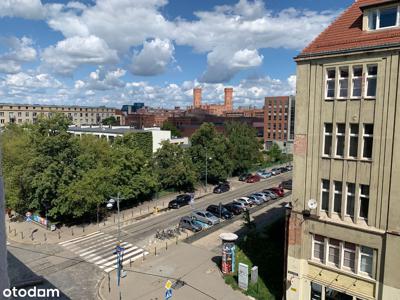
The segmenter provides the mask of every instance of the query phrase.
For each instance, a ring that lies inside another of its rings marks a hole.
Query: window
[[[339,123],[337,124],[336,137],[336,156],[343,157],[344,153],[345,139],[345,124],[341,123]]]
[[[3,117],[4,116],[4,112],[0,112],[0,116]]]
[[[363,133],[363,158],[366,159],[372,159],[373,138],[373,132],[374,128],[373,124],[364,124]]]
[[[356,245],[354,244],[345,242],[344,244],[343,251],[343,267],[349,269],[353,271],[355,270],[355,261]]]
[[[29,112],[26,112],[25,115],[27,117],[29,117]]]
[[[377,79],[377,66],[375,65],[369,65],[367,66],[366,83],[366,98],[374,98],[376,97]]]
[[[339,261],[340,245],[340,241],[338,240],[333,239],[329,239],[328,250],[328,262],[336,266],[337,267],[339,267]]]
[[[342,192],[342,182],[336,181],[334,181],[334,201],[333,201],[334,206],[333,210],[337,213],[341,213]]]
[[[329,180],[322,179],[321,190],[321,210],[326,211],[330,210],[329,209],[329,192],[330,184]]]
[[[334,98],[335,94],[335,88],[336,70],[334,69],[327,69],[326,74],[326,98]]]
[[[357,124],[350,124],[349,137],[349,149],[348,156],[352,158],[357,158],[358,154],[358,139],[359,125]]]
[[[323,155],[330,156],[331,156],[332,148],[332,135],[333,127],[331,123],[325,123],[324,128],[324,150]]]
[[[344,67],[339,69],[339,98],[347,98],[348,96],[348,82],[349,72],[347,67]]]
[[[397,26],[399,25],[398,16],[398,6],[391,6],[393,7],[389,7],[373,10],[369,13],[368,28],[370,30],[374,30],[383,28],[387,28]]]
[[[22,113],[20,112],[18,112],[18,117],[21,117],[22,115]]]
[[[325,248],[324,237],[319,235],[314,235],[313,252],[313,258],[322,262],[324,261],[324,254]]]
[[[363,273],[367,274],[368,276],[372,276],[373,253],[373,249],[368,247],[362,246],[361,245],[360,254],[360,272]]]
[[[321,300],[322,298],[322,286],[316,283],[312,282],[311,285],[311,300]]]
[[[353,66],[352,81],[352,93],[351,97],[356,98],[361,97],[362,85],[362,70],[363,70],[362,66],[355,66],[354,68]]]
[[[368,219],[369,200],[369,186],[367,185],[360,185],[360,196],[359,194],[360,202],[360,208],[359,217],[364,219]]]
[[[355,194],[355,184],[353,183],[347,183],[346,200],[346,215],[353,217],[354,215]]]

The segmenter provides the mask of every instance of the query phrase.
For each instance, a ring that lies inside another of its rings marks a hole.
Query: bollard
[[[21,239],[24,239],[23,232],[21,232]]]
[[[115,222],[115,213],[113,216],[114,224]]]
[[[62,238],[61,237],[61,234],[58,230],[58,239]]]
[[[47,236],[45,232],[44,235],[44,241],[47,241]]]
[[[82,230],[83,234],[85,231],[85,227],[83,225]]]
[[[74,236],[74,232],[72,227],[71,230],[71,235]]]
[[[110,281],[110,273],[108,273],[108,284],[109,294],[111,290]]]
[[[15,228],[14,230],[14,236],[18,235],[17,234],[17,232]]]
[[[168,243],[166,241],[165,245],[167,246],[165,247],[167,251],[168,247]]]
[[[132,260],[131,258],[129,262],[130,266],[131,268],[132,266]]]
[[[143,261],[145,261],[145,251],[143,251],[142,260]]]
[[[155,245],[154,251],[154,255],[157,256],[156,246]]]

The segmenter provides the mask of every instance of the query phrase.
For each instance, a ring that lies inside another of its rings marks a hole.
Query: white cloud
[[[92,35],[87,37],[74,37],[68,38],[62,41],[58,42],[56,46],[51,46],[43,51],[42,58],[45,64],[56,72],[62,74],[71,74],[80,64],[91,64],[93,65],[115,63],[118,61],[118,56],[116,50],[110,49],[105,41],[95,36]]]
[[[40,0],[2,0],[0,3],[0,17],[6,17],[4,16],[13,17],[20,17],[28,19],[40,19],[44,17],[45,11]]]
[[[89,74],[89,77],[86,82],[82,80],[77,80],[75,83],[75,89],[85,89],[89,91],[98,90],[104,90],[102,91],[109,90],[118,88],[122,88],[125,86],[125,82],[120,79],[126,74],[125,70],[119,68],[111,71],[108,71],[103,68],[99,68]]]
[[[36,60],[37,55],[37,51],[32,47],[33,43],[32,40],[26,37],[19,39],[15,37],[8,38],[1,38],[0,42],[9,47],[8,52],[0,55],[0,72],[7,73],[16,73],[21,71],[21,64],[29,62]]]
[[[5,79],[5,85],[9,87],[18,88],[60,88],[63,86],[61,82],[53,78],[51,75],[42,73],[40,74],[33,75],[22,72],[19,73],[7,75]]]
[[[141,51],[133,56],[131,69],[133,74],[137,75],[152,76],[164,73],[168,65],[174,58],[173,56],[174,52],[174,47],[169,40],[162,40],[157,38],[150,41],[145,42]]]

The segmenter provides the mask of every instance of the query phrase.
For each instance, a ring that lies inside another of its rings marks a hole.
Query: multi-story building
[[[264,114],[264,142],[266,149],[269,149],[272,144],[275,143],[288,152],[292,153],[292,148],[294,136],[294,132],[295,96],[278,96],[276,97],[265,97]]]
[[[400,1],[367,0],[357,0],[343,13],[296,58],[297,68],[296,123],[295,133],[292,211],[289,220],[286,297],[290,300],[306,299],[336,299],[369,300],[376,299],[391,300],[400,299],[400,90],[399,80],[400,68]]]
[[[47,105],[42,105],[36,104],[32,105],[28,104],[0,104],[0,128],[11,123],[19,124],[28,123],[35,123],[38,117],[41,115],[48,117],[56,113],[61,113],[67,116],[76,125],[84,125],[99,124],[106,118],[113,116],[119,119],[120,115],[117,109],[113,108],[103,107],[69,106]]]
[[[199,86],[193,89],[193,106],[187,109],[191,112],[202,111],[208,114],[217,115],[222,115],[227,112],[231,112],[233,109],[233,88],[224,88],[224,104],[202,104],[202,90]]]

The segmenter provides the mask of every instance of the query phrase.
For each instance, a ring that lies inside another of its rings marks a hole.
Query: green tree
[[[209,182],[214,183],[218,181],[225,180],[232,174],[233,167],[233,163],[229,155],[229,143],[226,137],[220,133],[216,131],[214,125],[209,123],[203,123],[199,129],[192,135],[191,140],[190,154],[197,171],[202,179],[205,179],[206,166],[206,158],[207,160],[207,178]]]
[[[283,160],[282,159],[282,152],[279,146],[275,143],[273,143],[273,144],[268,151],[268,155],[271,162],[275,162]]]
[[[127,147],[132,149],[136,149],[140,151],[148,158],[152,157],[153,152],[152,139],[152,133],[149,131],[146,131],[142,132],[132,132],[124,134],[122,137],[117,137],[113,143],[117,146],[127,146]]]
[[[244,123],[236,122],[228,122],[225,126],[227,136],[230,146],[230,150],[229,154],[233,162],[233,174],[240,174],[247,171],[257,164],[261,162],[262,160],[261,146],[257,138],[255,129],[251,127]]]
[[[163,130],[167,130],[171,131],[171,136],[180,137],[182,137],[182,132],[179,130],[177,128],[172,122],[168,121],[167,121],[165,122],[164,122],[162,127],[160,128]]]
[[[119,121],[113,116],[109,116],[111,117],[108,117],[102,120],[102,125],[108,125],[115,126],[119,125]]]
[[[153,162],[158,179],[158,181],[163,189],[174,189],[178,191],[182,191],[189,192],[194,190],[194,186],[197,180],[197,174],[188,152],[179,145],[172,144],[168,141],[164,141],[161,148],[156,152],[154,157]]]

